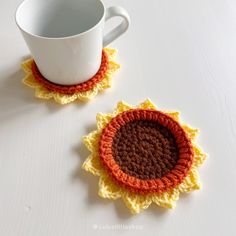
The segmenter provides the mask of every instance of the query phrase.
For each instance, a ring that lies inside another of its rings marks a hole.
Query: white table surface
[[[34,91],[22,85],[21,80],[24,74],[19,67],[22,60],[29,52],[14,22],[13,14],[20,0],[2,0],[0,10],[0,222],[0,235],[7,236],[31,236],[118,235],[125,235],[200,236],[236,235],[235,225],[236,219],[236,44],[236,0],[153,0],[141,1],[129,0],[105,1],[106,5],[121,5],[130,12],[132,24],[128,33],[111,45],[119,50],[118,60],[122,65],[122,69],[115,77],[113,87],[86,104],[75,104],[60,106],[51,101],[47,102],[34,98]],[[122,99],[131,104],[135,105],[149,97],[162,109],[172,109],[181,111],[183,120],[201,130],[199,144],[211,156],[200,169],[201,180],[203,184],[202,190],[186,195],[182,195],[175,210],[164,210],[153,205],[149,209],[138,215],[132,216],[121,200],[113,201],[102,199],[97,195],[98,178],[82,170],[81,165],[89,153],[81,142],[81,137],[95,128],[95,117],[97,112],[111,112],[116,103]],[[108,229],[121,225],[137,228],[132,230],[118,229]]]

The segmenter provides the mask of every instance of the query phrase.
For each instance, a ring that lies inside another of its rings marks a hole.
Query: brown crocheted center
[[[127,123],[120,128],[116,133],[113,139],[112,148],[113,156],[116,162],[120,167],[122,171],[129,175],[136,177],[136,178],[146,180],[151,179],[160,178],[164,176],[174,168],[178,160],[178,148],[173,135],[168,128],[165,127],[154,121],[136,120]]]
[[[191,141],[182,127],[178,122],[168,115],[160,111],[146,109],[132,109],[121,113],[114,117],[106,126],[103,130],[99,143],[99,156],[102,163],[110,175],[118,185],[122,186],[132,191],[142,194],[157,192],[160,193],[170,190],[180,184],[189,172],[193,162],[194,153]],[[156,161],[162,170],[158,172],[165,175],[160,178],[153,178],[149,172],[156,173],[148,170],[153,167],[146,167],[148,166],[145,161],[141,163],[143,157],[140,153],[140,151],[135,152],[136,146],[141,150],[140,147],[148,153],[146,159],[151,159],[150,156],[154,155],[154,157],[159,149],[159,152],[163,151],[162,158],[156,160],[162,160],[162,165],[161,162]],[[138,154],[134,162],[138,163],[140,165],[133,165],[135,168],[128,169],[132,162],[129,154],[129,148],[132,153]],[[121,169],[122,165],[130,171],[148,179],[141,179],[126,173]],[[154,144],[154,140],[163,140],[162,148],[155,150],[150,143]],[[128,124],[123,133],[121,128],[131,122],[131,124],[137,124],[135,128],[130,128]],[[164,161],[168,155],[171,159],[175,160],[175,164],[170,161]],[[136,130],[135,135],[131,135],[132,138],[126,138],[132,134],[132,129]],[[144,141],[148,136],[149,142],[140,142],[142,136]],[[137,126],[140,126],[142,131],[137,132]],[[165,167],[167,163],[172,164],[172,167]],[[151,147],[153,151],[149,152],[147,145]],[[177,153],[177,157],[173,158],[173,153]],[[121,159],[120,164],[115,160]],[[117,141],[113,141],[117,134]],[[150,129],[147,133],[146,126]],[[120,142],[121,137],[123,137],[123,142]],[[177,151],[172,151],[174,146]],[[120,157],[115,159],[114,156],[118,156]],[[126,167],[123,163],[127,162]],[[137,145],[132,145],[133,143],[137,143]],[[158,139],[161,135],[163,138]],[[177,144],[171,145],[172,142]],[[156,135],[159,131],[160,135]],[[148,127],[153,125],[153,128]],[[139,169],[142,169],[143,174]],[[138,132],[138,139],[136,136]],[[172,137],[169,132],[173,135]]]

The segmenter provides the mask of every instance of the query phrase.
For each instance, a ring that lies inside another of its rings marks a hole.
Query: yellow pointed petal
[[[36,87],[35,90],[35,95],[37,98],[46,99],[51,99],[53,97],[53,93],[48,90],[45,88],[41,86],[42,87]]]
[[[41,86],[35,79],[34,76],[30,73],[29,73],[23,78],[22,82],[26,85],[32,88],[42,87]]]
[[[175,208],[176,206],[176,202],[179,198],[179,190],[175,188],[175,189],[170,190],[170,191],[159,194],[158,193],[154,194],[152,194],[152,201],[159,206],[161,206],[167,208]]]
[[[199,130],[195,128],[190,127],[192,126],[186,125],[182,125],[183,128],[188,135],[191,140],[194,141],[198,135],[199,134]]]
[[[146,99],[144,102],[139,105],[138,104],[138,108],[145,109],[156,109],[156,106],[152,103],[150,99]]]
[[[30,73],[31,73],[31,66],[33,61],[32,57],[31,59],[29,59],[25,61],[21,64],[21,68],[25,71],[23,72]]]
[[[92,153],[96,153],[98,151],[98,147],[100,136],[100,131],[99,133],[96,129],[96,131],[94,131],[83,137],[83,141],[88,150],[92,152]]]
[[[101,164],[99,159],[97,155],[93,154],[91,154],[85,161],[82,166],[83,169],[95,175],[99,176],[101,174],[102,170]]]
[[[134,193],[129,192],[127,191],[123,191],[122,198],[127,207],[131,210],[131,213],[135,214],[139,213],[145,209],[147,209],[152,202],[152,198],[148,195],[141,195]]]
[[[106,73],[106,74],[111,75],[117,71],[120,67],[120,65],[112,61],[110,61],[107,72]]]
[[[164,112],[167,114],[175,120],[178,121],[180,121],[180,113],[176,111],[166,111],[168,112]]]
[[[95,86],[94,88],[88,91],[79,93],[78,92],[77,97],[82,101],[88,101],[92,99],[93,97],[97,95],[98,91],[97,87]]]
[[[111,84],[112,80],[111,82],[112,79],[110,75],[106,74],[104,77],[104,78],[101,82],[96,85],[96,86],[99,91],[103,91],[104,89],[112,87],[111,86]]]
[[[117,53],[117,50],[116,49],[108,48],[104,48],[105,52],[108,54],[109,60],[113,60],[115,57]]]
[[[107,74],[101,84],[101,90],[103,90],[107,88],[110,88],[112,84],[112,80],[111,76],[108,75]]]
[[[99,180],[99,196],[101,196],[103,198],[113,199],[114,200],[119,198],[120,196],[121,198],[121,191],[119,187],[115,185],[115,184],[108,175],[103,172]]]
[[[100,130],[104,129],[106,125],[110,122],[113,117],[113,115],[111,114],[106,114],[98,113],[96,117],[97,122],[97,126],[98,130]]]
[[[67,104],[77,99],[77,97],[74,93],[73,95],[61,94],[53,92],[53,97],[56,102],[63,105],[66,104]]]
[[[194,156],[194,161],[193,165],[194,167],[198,167],[201,166],[206,159],[207,158],[207,154],[202,151],[196,144],[193,144]]]
[[[199,181],[199,175],[196,169],[194,168],[192,168],[189,172],[189,173],[183,181],[178,187],[179,191],[182,192],[189,192],[193,190],[197,190],[201,188],[201,185]]]
[[[128,110],[132,109],[133,107],[126,103],[122,101],[121,101],[119,102],[118,103],[116,109],[114,113],[114,114],[118,114]]]

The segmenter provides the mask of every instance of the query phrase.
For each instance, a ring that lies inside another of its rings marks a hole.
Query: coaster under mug
[[[100,92],[105,90],[107,88],[111,87],[111,83],[114,74],[121,66],[114,61],[116,53],[115,49],[108,48],[104,48],[103,51],[102,64],[101,62],[100,68],[96,75],[91,78],[85,82],[75,85],[68,86],[64,85],[59,85],[51,82],[47,80],[47,78],[43,77],[39,71],[33,59],[31,58],[23,62],[21,65],[22,68],[26,74],[22,81],[26,85],[31,88],[35,89],[35,97],[42,99],[54,99],[58,103],[64,105],[76,101],[76,100],[85,101],[91,100],[94,97]]]

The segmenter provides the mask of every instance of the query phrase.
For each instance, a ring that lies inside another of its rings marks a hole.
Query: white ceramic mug
[[[78,84],[87,80],[94,76],[99,69],[101,62],[102,48],[106,46],[122,34],[128,29],[130,20],[127,11],[120,7],[111,7],[106,9],[100,0],[26,0],[17,8],[15,16],[16,22],[21,32],[42,75],[49,80],[57,84],[68,85]],[[103,36],[104,25],[105,21],[115,16],[119,16],[123,18],[122,22],[110,32],[107,35]]]

